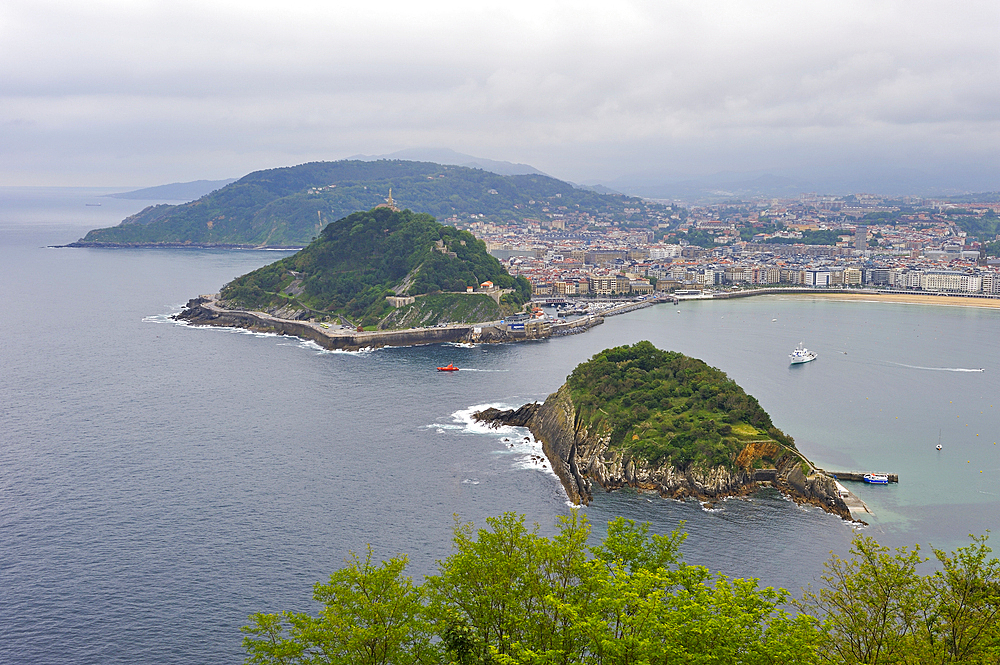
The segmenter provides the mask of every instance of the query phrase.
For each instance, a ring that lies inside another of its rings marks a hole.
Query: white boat
[[[800,342],[790,355],[790,364],[800,364],[812,361],[816,359],[817,355],[805,348],[801,342]]]
[[[888,474],[882,473],[866,473],[863,477],[864,482],[872,484],[888,484],[889,482]]]

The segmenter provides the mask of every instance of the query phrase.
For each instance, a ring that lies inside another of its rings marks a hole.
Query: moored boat
[[[882,473],[866,473],[863,477],[864,482],[872,484],[889,484],[889,478],[888,474]]]
[[[800,364],[812,361],[816,359],[817,355],[805,348],[801,342],[800,342],[789,356],[790,360],[790,364]]]

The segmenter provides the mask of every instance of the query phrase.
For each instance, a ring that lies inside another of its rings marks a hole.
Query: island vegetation
[[[709,467],[723,466],[732,470],[774,463],[794,449],[794,440],[774,426],[769,416],[759,404],[722,371],[681,353],[659,350],[647,340],[605,350],[575,368],[567,380],[572,402],[576,409],[578,425],[608,439],[610,451],[621,450],[652,466],[670,465],[683,471],[694,465]]]
[[[153,205],[113,227],[92,230],[75,245],[166,245],[300,247],[311,241],[326,224],[360,210],[368,210],[383,202],[390,190],[401,206],[442,219],[457,216],[496,222],[539,220],[548,209],[581,212],[611,220],[631,220],[635,209],[651,207],[668,211],[668,207],[619,194],[601,194],[540,174],[504,176],[480,169],[400,160],[318,162],[254,172],[197,200],[179,205]]]
[[[315,240],[299,252],[237,278],[223,287],[219,295],[231,308],[280,312],[286,318],[347,319],[353,324],[393,328],[436,324],[443,321],[470,322],[494,319],[520,308],[531,296],[527,280],[510,276],[498,260],[488,254],[484,243],[467,232],[439,224],[431,215],[381,207],[365,212],[356,212],[326,226]],[[427,296],[396,309],[386,296]],[[478,290],[485,282],[492,282],[494,292],[466,294],[468,286]]]
[[[847,520],[854,519],[832,477],[817,469],[796,449],[792,438],[777,428],[759,403],[720,370],[680,353],[660,350],[647,341],[603,350],[573,370],[563,385],[543,401],[504,411],[489,407],[472,417],[491,426],[509,425],[527,427],[539,442],[572,502],[586,504],[592,500],[594,485],[609,491],[629,487],[657,492],[662,496],[676,499],[695,498],[706,502],[753,493],[763,484],[775,487],[797,502],[816,505]]]
[[[757,579],[734,579],[685,562],[679,550],[686,535],[679,529],[665,535],[651,533],[648,525],[620,518],[609,523],[605,539],[590,547],[591,527],[586,517],[574,512],[560,520],[556,535],[549,539],[526,527],[523,516],[509,513],[487,520],[487,528],[476,531],[471,524],[455,523],[452,554],[438,564],[437,572],[418,584],[405,574],[407,559],[402,554],[379,562],[370,548],[364,556],[350,555],[344,568],[313,588],[320,612],[255,613],[243,630],[247,665],[338,664],[364,665],[457,664],[535,665],[540,664],[632,665],[668,663],[785,664],[993,663],[1000,657],[1000,562],[993,558],[986,537],[973,538],[971,544],[950,553],[934,550],[936,570],[923,576],[917,569],[926,561],[917,548],[889,550],[863,534],[856,535],[849,558],[832,557],[819,587],[794,600],[785,589],[761,588]]]

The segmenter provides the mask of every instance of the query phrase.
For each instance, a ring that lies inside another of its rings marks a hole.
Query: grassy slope
[[[682,469],[694,466],[758,467],[772,464],[785,453],[785,446],[794,447],[792,439],[773,426],[768,415],[757,402],[723,373],[701,361],[678,353],[659,350],[646,341],[603,351],[576,368],[568,379],[572,399],[580,420],[594,431],[611,433],[611,448],[623,450],[653,465],[670,464]]]
[[[438,293],[420,297],[414,303],[399,308],[389,314],[378,326],[383,329],[396,329],[416,327],[432,326],[442,323],[470,323],[496,320],[509,312],[500,307],[490,296],[483,294],[464,294]]]

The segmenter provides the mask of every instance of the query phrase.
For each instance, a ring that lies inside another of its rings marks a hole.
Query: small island
[[[626,487],[658,492],[663,497],[679,499],[694,498],[710,504],[723,498],[750,494],[763,484],[773,486],[797,502],[816,505],[849,521],[853,518],[832,477],[817,469],[796,449],[793,439],[778,429],[758,403],[723,372],[684,354],[660,350],[647,341],[604,350],[573,370],[565,383],[542,404],[532,403],[515,410],[486,409],[473,416],[482,423],[527,427],[539,442],[573,503],[590,503],[594,484],[608,491]]]

